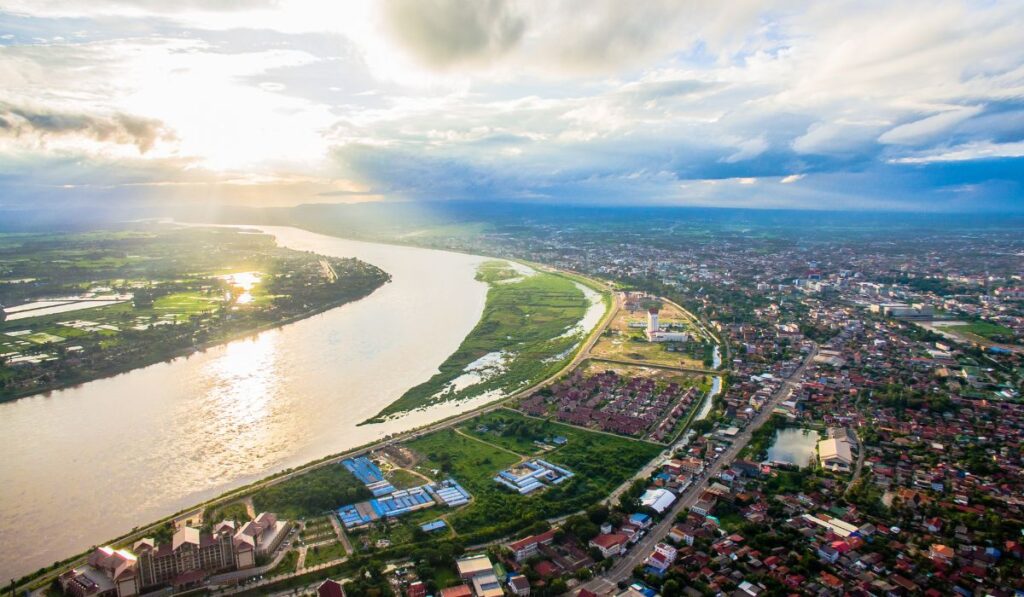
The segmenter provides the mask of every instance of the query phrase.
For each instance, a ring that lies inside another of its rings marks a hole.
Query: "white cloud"
[[[865,146],[874,142],[877,132],[882,125],[878,123],[850,122],[845,121],[833,121],[829,122],[819,122],[810,126],[804,134],[793,140],[792,147],[796,152],[804,154],[835,154],[850,153],[862,150]]]
[[[806,176],[802,174],[793,174],[783,177],[780,181],[781,184],[789,184],[797,182],[803,179]]]
[[[735,163],[754,158],[762,154],[769,148],[769,144],[763,135],[737,143],[737,151],[726,157],[722,161],[726,163]]]
[[[969,143],[947,148],[934,150],[933,152],[891,159],[890,163],[913,164],[924,164],[940,162],[956,162],[997,158],[1015,158],[1024,157],[1024,141],[1005,143],[994,143],[990,141]]]
[[[969,106],[952,109],[918,120],[913,121],[893,128],[882,134],[878,139],[882,144],[915,145],[932,139],[956,125],[982,112],[982,106]]]

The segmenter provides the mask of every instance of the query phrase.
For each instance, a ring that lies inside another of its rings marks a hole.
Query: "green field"
[[[567,446],[556,447],[553,440],[557,437],[565,438],[569,445],[600,435],[587,430],[553,421],[536,419],[508,409],[501,409],[475,418],[459,427],[460,431],[481,440],[524,455],[538,455],[556,453],[568,449]]]
[[[345,504],[350,504],[371,498],[371,493],[340,463],[332,463],[283,482],[258,490],[252,497],[257,512],[273,512],[283,519],[304,518],[319,515]]]
[[[298,552],[295,550],[289,550],[277,565],[266,573],[267,578],[295,572],[297,568],[298,560]]]
[[[469,421],[460,429],[465,433],[472,429],[472,438],[447,429],[414,440],[406,445],[424,457],[418,468],[428,475],[437,470],[439,476],[452,476],[472,493],[474,499],[470,504],[451,513],[448,520],[460,537],[469,544],[511,535],[537,521],[578,511],[599,502],[661,452],[662,446],[585,430],[556,423],[536,421],[513,411],[503,409]],[[564,484],[527,496],[515,494],[493,482],[493,477],[500,471],[535,453],[534,439],[542,440],[556,433],[569,439],[567,444],[546,452],[542,458],[570,469],[576,476]],[[480,425],[508,430],[507,434],[475,431]]]
[[[975,322],[970,324],[949,326],[942,329],[952,332],[970,336],[973,335],[991,341],[1013,343],[1015,340],[1014,330],[1000,325],[987,322]]]
[[[389,416],[447,401],[477,397],[492,391],[507,393],[527,387],[559,371],[571,358],[571,353],[581,340],[582,334],[562,336],[583,317],[588,306],[587,298],[569,277],[541,271],[523,278],[507,261],[489,261],[479,267],[477,278],[490,284],[485,308],[480,320],[461,345],[440,367],[440,372],[424,383],[413,388],[366,423],[378,422]],[[458,389],[450,384],[464,374],[468,366],[487,355],[495,356],[503,353],[503,367],[482,370],[481,378]]]
[[[196,291],[174,293],[155,299],[153,305],[153,310],[158,313],[172,313],[177,315],[188,316],[214,312],[223,304],[223,295],[214,295]]]
[[[406,489],[421,486],[428,482],[419,476],[402,469],[396,469],[386,473],[386,478],[392,485],[398,489]]]
[[[304,564],[303,566],[307,568],[344,557],[347,553],[343,545],[336,541],[331,543],[308,547]]]

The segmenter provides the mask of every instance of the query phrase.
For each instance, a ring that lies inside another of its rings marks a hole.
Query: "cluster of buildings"
[[[500,472],[494,477],[494,481],[520,494],[525,495],[544,488],[560,484],[574,476],[572,472],[564,468],[541,459],[532,459]]]
[[[660,383],[654,379],[645,377],[624,377],[611,370],[591,377],[577,371],[566,379],[552,386],[549,393],[539,393],[522,400],[519,405],[520,410],[534,416],[553,416],[560,422],[636,437],[649,437],[658,441],[668,440],[675,434],[678,424],[700,395],[695,388],[684,389],[676,383]]]
[[[336,512],[343,525],[348,529],[363,528],[381,519],[396,518],[417,511],[439,505],[450,507],[457,507],[469,503],[472,495],[452,478],[399,491],[386,480],[382,471],[367,456],[360,456],[355,458],[343,460],[342,464],[360,480],[375,497],[369,500],[339,507]]]
[[[86,564],[62,574],[59,580],[64,593],[77,597],[133,597],[161,587],[169,587],[177,591],[201,586],[214,574],[255,568],[258,557],[268,556],[278,549],[290,530],[290,523],[279,519],[272,513],[262,513],[253,520],[239,526],[233,521],[223,521],[215,525],[209,534],[187,525],[177,529],[169,542],[158,543],[152,537],[136,541],[131,550],[107,546],[96,548],[89,556]]]

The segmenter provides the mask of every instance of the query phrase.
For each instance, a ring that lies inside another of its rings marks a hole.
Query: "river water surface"
[[[259,227],[275,235],[282,246],[334,256],[360,258],[390,273],[394,280],[366,298],[295,323],[192,355],[68,389],[0,404],[0,437],[4,438],[0,464],[0,580],[18,576],[218,494],[278,471],[446,417],[476,405],[442,405],[379,425],[356,427],[400,396],[407,389],[429,378],[478,321],[485,303],[487,285],[474,280],[476,267],[484,258],[446,252],[344,240],[291,228]]]

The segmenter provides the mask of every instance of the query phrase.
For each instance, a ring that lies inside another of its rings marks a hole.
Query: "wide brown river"
[[[453,253],[343,240],[291,228],[259,227],[275,235],[282,246],[340,257],[357,257],[389,272],[394,280],[366,298],[307,319],[199,353],[61,391],[0,404],[0,579],[17,577],[188,506],[271,473],[454,414],[470,405],[438,407],[379,425],[356,427],[413,386],[429,378],[480,319],[488,287],[474,280],[475,268],[483,258]]]

